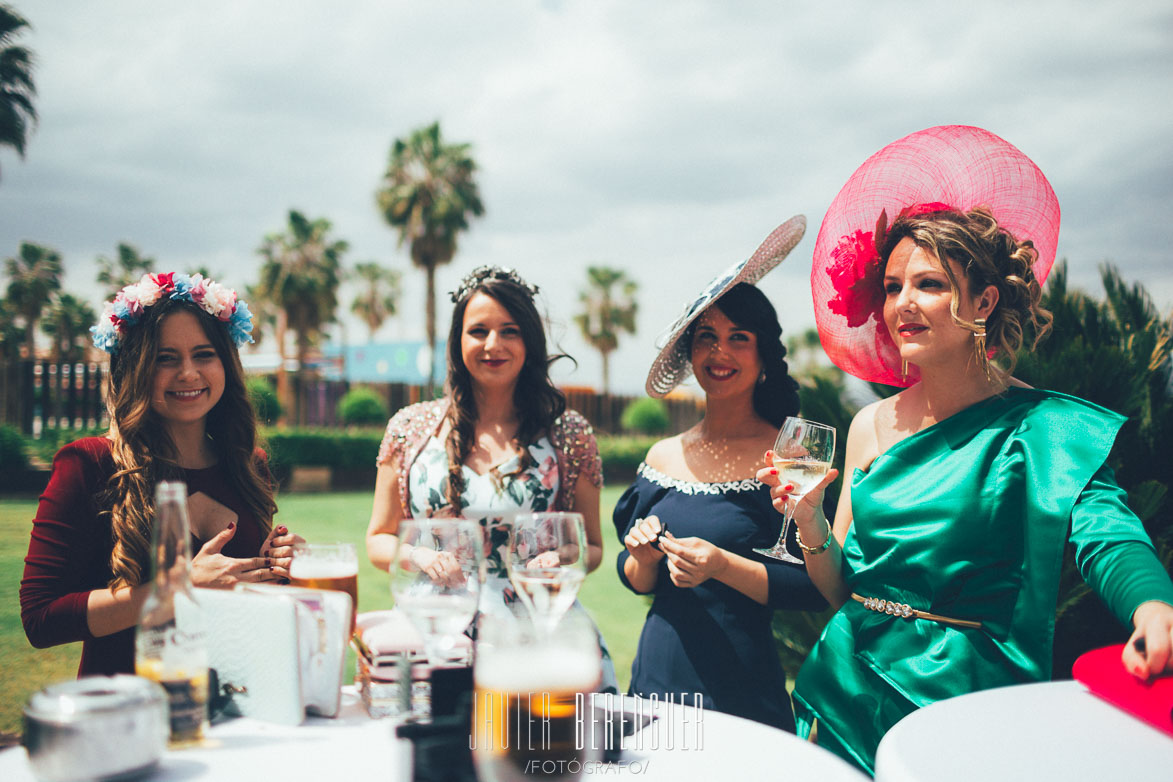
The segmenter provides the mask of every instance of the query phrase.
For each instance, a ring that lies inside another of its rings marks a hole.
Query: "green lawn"
[[[75,676],[80,650],[80,643],[46,650],[34,650],[26,640],[21,626],[18,593],[31,521],[37,504],[34,500],[1,499],[0,504],[0,664],[4,672],[0,679],[0,734],[20,731],[21,709],[30,694],[44,684]],[[594,617],[609,646],[622,689],[627,686],[638,637],[647,608],[646,601],[623,588],[613,566],[620,546],[610,522],[611,510],[622,488],[603,490],[602,503],[604,561],[585,583],[579,598]],[[370,509],[371,494],[364,492],[311,495],[284,495],[279,498],[279,521],[312,542],[355,541],[361,551]],[[373,568],[360,555],[359,610],[364,611],[390,607],[391,600],[387,574]]]

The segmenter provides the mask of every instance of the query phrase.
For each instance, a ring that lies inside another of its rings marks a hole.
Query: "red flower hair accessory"
[[[911,134],[877,151],[854,173],[830,205],[816,240],[811,277],[816,323],[824,350],[838,367],[863,380],[897,386],[910,386],[918,377],[903,377],[898,350],[883,321],[884,290],[877,248],[888,225],[888,215],[917,215],[948,209],[967,211],[982,205],[989,206],[1000,226],[1020,240],[1032,239],[1038,255],[1032,270],[1042,285],[1055,259],[1060,215],[1056,194],[1038,167],[1017,148],[990,132],[971,126],[939,126]]]

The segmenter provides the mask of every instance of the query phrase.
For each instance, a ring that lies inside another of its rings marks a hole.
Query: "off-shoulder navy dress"
[[[778,539],[782,517],[771,505],[768,487],[755,480],[715,483],[679,481],[641,463],[636,480],[619,499],[612,518],[621,540],[638,520],[654,515],[678,538],[699,537],[733,553],[765,563],[769,582],[767,606],[712,578],[692,589],[674,586],[663,559],[633,666],[629,694],[693,703],[694,693],[700,695],[705,708],[747,718],[793,732],[796,725],[771,629],[771,620],[774,609],[820,610],[827,605],[802,567],[755,555],[751,549],[772,546]],[[629,553],[623,549],[617,562],[620,579],[631,589],[623,570]],[[790,532],[789,549],[798,551]]]

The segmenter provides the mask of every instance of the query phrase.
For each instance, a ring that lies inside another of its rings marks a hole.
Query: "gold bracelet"
[[[803,541],[800,528],[796,527],[796,541],[800,548],[806,553],[812,555],[817,555],[822,553],[827,550],[830,545],[832,534],[832,529],[829,522],[825,518],[827,536],[823,544],[813,547],[805,545]]]

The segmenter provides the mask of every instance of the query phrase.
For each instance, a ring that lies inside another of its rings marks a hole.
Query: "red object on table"
[[[1164,675],[1145,681],[1136,677],[1125,668],[1121,656],[1125,645],[1118,644],[1089,651],[1077,658],[1072,669],[1073,678],[1085,685],[1091,692],[1119,708],[1173,736],[1173,675]]]

